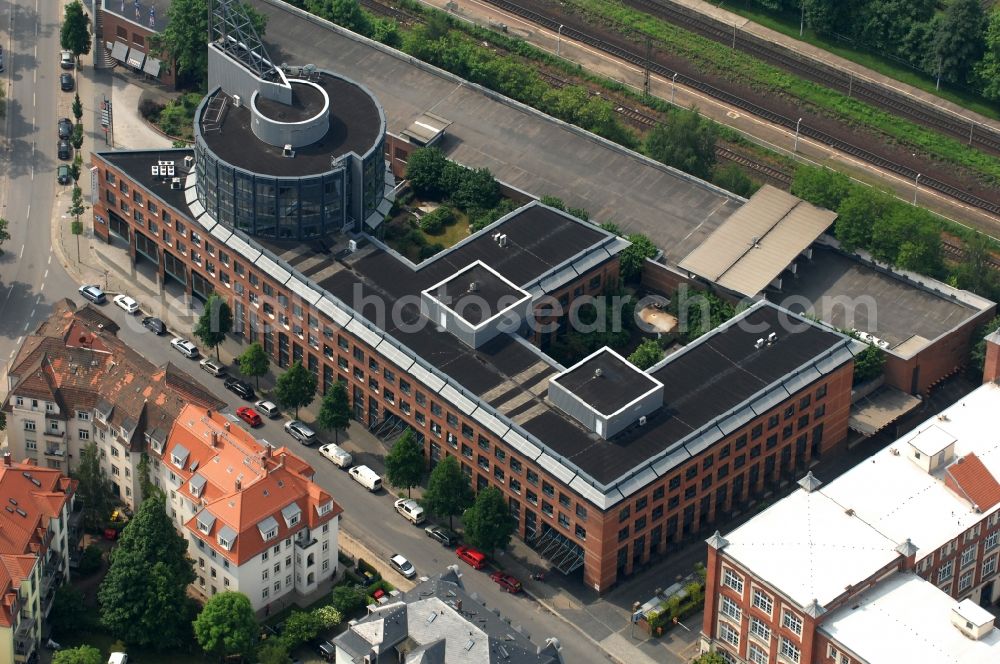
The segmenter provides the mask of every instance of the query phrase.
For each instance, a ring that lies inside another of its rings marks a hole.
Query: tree
[[[78,574],[81,576],[89,576],[100,569],[103,557],[103,551],[97,544],[90,544],[84,550],[78,565]]]
[[[77,242],[77,261],[81,262],[80,253],[80,242],[79,238],[83,231],[83,226],[80,220],[80,215],[86,212],[87,208],[84,204],[82,192],[81,188],[75,183],[72,192],[71,205],[67,210],[67,214],[74,216],[75,218],[71,223],[71,231],[76,236]]]
[[[868,345],[862,352],[855,357],[853,380],[853,384],[856,385],[866,382],[875,378],[881,374],[885,361],[885,353],[880,349],[873,345]]]
[[[75,124],[71,138],[71,143],[75,150],[81,150],[84,139],[84,129],[82,124]]]
[[[243,375],[255,377],[258,390],[259,388],[259,378],[267,373],[269,369],[269,359],[266,352],[263,347],[259,342],[252,342],[238,358],[240,371]]]
[[[71,52],[78,61],[81,55],[90,53],[91,37],[89,27],[89,18],[79,0],[74,0],[65,6],[64,18],[60,34],[60,43],[62,48]]]
[[[396,442],[385,458],[385,464],[387,479],[393,486],[406,488],[408,497],[410,497],[412,487],[419,485],[425,470],[425,465],[422,448],[417,442],[412,430],[408,428]]]
[[[115,637],[139,646],[163,649],[178,647],[191,637],[191,618],[187,609],[187,586],[196,579],[191,563],[187,556],[187,542],[177,531],[168,516],[163,498],[155,495],[143,501],[134,517],[123,530],[117,547],[111,551],[111,565],[98,591],[102,623]]]
[[[285,622],[281,637],[290,652],[300,645],[316,637],[323,628],[323,622],[320,616],[311,611],[293,611]]]
[[[73,114],[76,120],[76,124],[80,125],[83,114],[83,110],[82,103],[79,96],[78,91],[74,97],[71,108]]]
[[[708,652],[701,655],[694,660],[693,660],[692,664],[726,664],[727,660],[723,656],[716,652]]]
[[[314,399],[317,387],[317,379],[315,375],[304,367],[300,361],[296,361],[290,368],[277,378],[274,394],[281,406],[287,408],[294,408],[297,419],[299,408],[309,405]]]
[[[832,170],[803,165],[796,169],[790,190],[792,194],[817,206],[831,210],[837,210],[843,200],[850,194],[854,187],[848,177]]]
[[[983,235],[977,233],[966,242],[964,247],[965,255],[963,259],[954,270],[951,284],[958,288],[971,291],[995,301],[1000,294],[1000,277],[991,265],[992,243]]]
[[[460,207],[466,210],[484,210],[494,208],[499,202],[502,196],[500,186],[488,169],[484,168],[467,169],[457,189],[453,194],[452,199]]]
[[[717,166],[713,171],[712,178],[712,182],[720,187],[743,197],[748,198],[759,189],[759,185],[752,181],[744,172],[744,171],[734,164],[729,164],[722,167]]]
[[[644,263],[647,258],[652,258],[657,255],[658,251],[656,247],[649,238],[641,234],[632,234],[625,237],[631,244],[619,253],[619,261],[621,277],[625,282],[638,281],[641,275]]]
[[[406,166],[406,177],[417,195],[435,198],[442,196],[441,185],[442,175],[449,162],[441,150],[434,147],[417,149],[409,156]]]
[[[347,389],[344,383],[337,381],[328,392],[324,395],[316,422],[319,427],[335,433],[335,443],[339,443],[339,431],[348,427],[351,417],[351,413]]]
[[[70,173],[75,185],[78,182],[81,174],[82,168],[82,155],[78,152],[77,152],[72,163],[70,167]]]
[[[312,611],[317,617],[321,625],[321,629],[325,630],[334,628],[341,623],[343,619],[342,615],[336,608],[331,605],[324,605]]]
[[[366,602],[367,593],[364,587],[356,584],[349,585],[345,584],[334,587],[332,595],[332,605],[342,616],[347,617],[352,615],[357,611],[365,606]]]
[[[933,35],[931,48],[928,57],[927,68],[937,74],[938,78],[957,83],[965,83],[968,79],[973,67],[981,58],[985,49],[984,37],[987,25],[987,20],[980,0],[953,0],[947,6],[943,14],[936,17],[932,23],[931,31]]]
[[[984,370],[986,347],[986,337],[994,332],[1000,330],[1000,316],[997,316],[987,323],[977,328],[973,333],[972,338],[975,342],[970,353],[970,363],[978,374],[982,374]]]
[[[8,221],[4,218],[0,217],[0,256],[3,253],[2,246],[4,242],[10,239],[10,235],[8,231]]]
[[[227,302],[217,294],[213,293],[209,297],[205,304],[204,309],[194,329],[194,335],[207,346],[214,349],[219,360],[219,347],[226,337],[226,333],[232,329],[233,325],[232,312]]]
[[[477,494],[474,504],[465,511],[463,517],[466,539],[473,545],[487,552],[506,548],[517,526],[506,500],[500,490],[491,486],[483,489]]]
[[[638,368],[644,370],[652,366],[658,362],[663,358],[663,351],[658,340],[654,339],[645,339],[627,359]]]
[[[371,36],[372,28],[372,21],[368,14],[361,9],[357,0],[306,0],[306,9],[311,13],[364,36]]]
[[[1000,100],[1000,7],[995,7],[990,14],[984,39],[985,53],[980,62],[975,65],[974,72],[979,87],[984,97],[994,101]]]
[[[645,146],[646,153],[652,158],[702,179],[708,179],[716,160],[715,145],[717,134],[716,125],[710,120],[702,117],[695,109],[688,111],[677,111],[672,114],[669,122],[655,126],[647,135]]]
[[[248,655],[253,651],[259,627],[249,597],[241,593],[226,591],[213,596],[208,601],[193,623],[195,636],[199,644],[205,652],[224,658],[236,655]]]
[[[450,528],[453,524],[453,517],[459,515],[473,503],[473,497],[468,478],[463,473],[456,458],[448,455],[431,472],[427,489],[424,494],[422,501],[423,506],[431,513],[439,517],[448,517]]]
[[[857,187],[844,198],[837,209],[838,217],[834,226],[834,233],[846,251],[853,251],[858,248],[867,249],[872,241],[873,222],[885,216],[896,202],[883,192],[867,187]]]
[[[115,503],[111,484],[100,465],[100,457],[97,447],[96,441],[91,441],[81,449],[79,466],[72,475],[78,482],[77,494],[83,503],[82,518],[85,529],[93,531],[98,530],[106,524]]]
[[[257,650],[257,660],[258,664],[292,664],[292,660],[289,654],[289,650],[287,646],[281,638],[273,638],[261,643]]]
[[[103,657],[101,651],[92,646],[86,645],[82,645],[75,648],[57,651],[52,659],[53,664],[103,664]]]
[[[83,592],[69,583],[65,583],[57,589],[48,618],[48,623],[56,636],[60,638],[81,631],[87,631],[92,628],[92,621],[90,613],[86,606]]]

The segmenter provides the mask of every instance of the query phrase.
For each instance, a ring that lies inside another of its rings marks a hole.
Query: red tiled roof
[[[204,534],[197,529],[197,515],[186,524],[192,534],[202,539],[224,557],[239,566],[276,542],[289,537],[306,527],[315,528],[336,517],[342,510],[322,488],[312,482],[314,469],[284,447],[274,450],[262,444],[243,428],[233,425],[223,415],[188,405],[176,420],[161,458],[183,481],[181,492],[189,499],[200,505],[216,518],[210,533]],[[278,537],[265,542],[257,525],[269,516],[278,522]],[[218,544],[217,535],[225,525],[237,533],[232,549],[227,551]],[[299,523],[289,528],[281,510],[294,503],[302,513]],[[189,481],[196,474],[205,480],[205,487],[200,497],[191,493]],[[174,464],[172,458],[180,445],[188,452],[183,469]],[[329,513],[319,516],[319,506],[333,504]]]
[[[1000,502],[1000,484],[985,466],[975,453],[969,453],[947,468],[946,484],[951,488],[962,494],[982,511],[985,512]]]

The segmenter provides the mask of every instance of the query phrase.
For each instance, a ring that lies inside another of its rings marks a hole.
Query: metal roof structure
[[[243,64],[251,72],[262,80],[277,81],[281,79],[280,73],[271,60],[250,19],[239,0],[212,0],[209,13],[209,27],[210,39],[233,58]]]
[[[679,267],[722,287],[748,297],[754,297],[772,282],[835,221],[836,213],[815,206],[776,188],[765,185],[751,199],[724,222],[700,245],[680,261]]]

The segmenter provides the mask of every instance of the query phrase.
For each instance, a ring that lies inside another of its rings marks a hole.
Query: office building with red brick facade
[[[569,325],[580,303],[614,307],[619,281],[619,254],[629,243],[592,224],[538,203],[528,204],[417,265],[376,239],[395,184],[384,158],[385,120],[377,102],[360,86],[329,72],[297,69],[256,72],[214,43],[209,50],[210,93],[197,113],[195,150],[101,152],[92,157],[94,233],[155,274],[164,291],[199,300],[218,292],[234,309],[234,336],[244,343],[259,341],[280,368],[299,361],[317,376],[322,392],[340,380],[347,383],[355,418],[388,439],[411,427],[423,443],[430,466],[449,455],[457,457],[475,489],[493,485],[505,493],[518,531],[565,573],[582,569],[584,582],[599,591],[711,524],[720,515],[801,474],[815,459],[845,441],[856,341],[767,303],[760,303],[644,372],[606,348],[569,367],[561,366],[543,351]],[[347,109],[336,104],[335,88],[364,101]],[[295,117],[295,132],[280,120]]]
[[[812,662],[836,664],[896,662],[991,662],[1000,657],[1000,631],[993,627],[993,615],[981,607],[995,605],[1000,591],[997,578],[1000,535],[1000,446],[992,433],[996,410],[1000,407],[1000,386],[990,381],[827,485],[810,474],[800,481],[800,489],[725,536],[717,532],[708,542],[708,578],[701,646],[722,653],[727,661],[759,664]]]

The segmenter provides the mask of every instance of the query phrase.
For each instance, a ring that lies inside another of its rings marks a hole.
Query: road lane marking
[[[26,333],[27,331],[29,326],[29,322],[26,322],[23,329]]]
[[[45,286],[45,282],[43,281],[40,286],[39,289],[40,291],[44,290]]]
[[[47,260],[47,265],[51,264],[52,258],[52,254],[50,253]]]
[[[33,319],[35,315],[37,309],[33,308],[31,313],[29,317],[29,320]]]
[[[25,246],[23,245],[22,245],[19,256],[19,260],[24,257],[23,256]],[[13,287],[12,285],[11,288]]]
[[[49,273],[49,271],[47,268],[43,274],[43,282],[45,278],[46,279]]]
[[[27,207],[27,211],[26,218],[29,219],[30,219],[30,202]],[[23,254],[23,250],[24,248],[22,244],[22,256]]]

